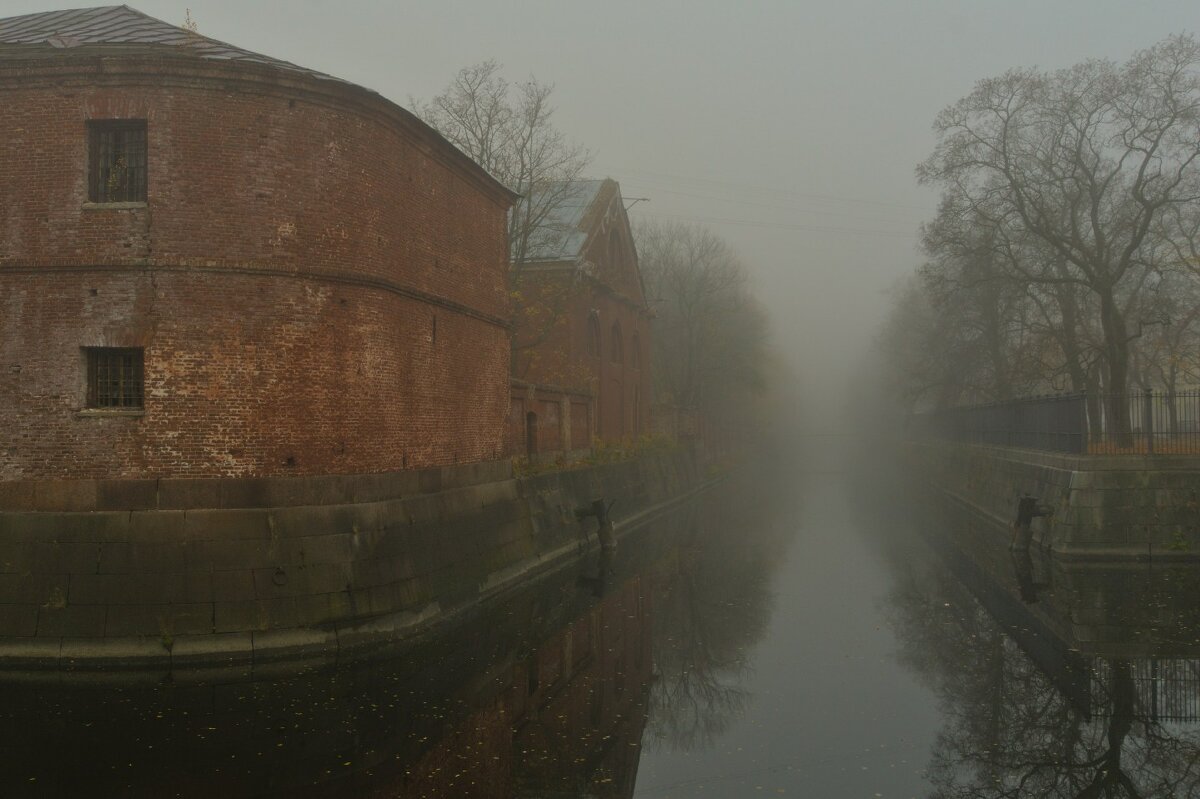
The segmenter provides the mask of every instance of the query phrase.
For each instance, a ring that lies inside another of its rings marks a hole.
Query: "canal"
[[[777,472],[767,480],[749,469],[623,539],[614,555],[581,544],[581,561],[424,639],[380,650],[362,662],[313,669],[64,675],[5,673],[0,689],[0,796],[584,797],[795,796],[847,797],[1194,796],[1200,789],[1200,582],[1187,567],[1068,565],[1010,553],[1003,532],[946,512],[916,514],[852,472]]]

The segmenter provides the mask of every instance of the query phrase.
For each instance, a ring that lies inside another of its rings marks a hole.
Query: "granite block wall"
[[[695,487],[700,481],[691,454],[681,450],[624,462],[515,479],[508,461],[381,475],[235,480],[87,481],[9,486],[0,509],[0,666],[58,666],[257,663],[296,656],[329,659],[394,640],[579,555],[586,545],[595,545],[596,520],[579,520],[574,511],[601,497],[613,501],[613,518],[626,525]]]
[[[998,525],[1009,529],[1015,519],[1018,498],[1028,494],[1053,509],[1053,515],[1033,520],[1034,541],[1061,556],[1183,558],[1200,557],[1200,459],[1186,456],[1082,456],[936,442],[923,442],[909,445],[916,471],[930,488],[995,520]]]

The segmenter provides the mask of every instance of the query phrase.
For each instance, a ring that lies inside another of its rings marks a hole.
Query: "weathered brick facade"
[[[586,396],[593,398],[588,414],[569,413],[573,440],[579,440],[575,417],[584,416],[590,421],[590,436],[611,442],[635,438],[650,431],[651,368],[650,363],[652,314],[643,293],[631,231],[617,182],[610,180],[581,182],[580,193],[586,204],[577,222],[570,221],[580,231],[578,249],[523,266],[516,275],[515,284],[525,297],[538,302],[546,309],[520,318],[514,333],[516,340],[537,342],[534,346],[517,348],[515,370],[518,379],[542,387],[556,387],[547,393],[572,394],[571,404]],[[519,452],[527,452],[528,426],[509,432]],[[538,437],[543,453],[552,442],[544,438],[540,413]],[[514,389],[514,401],[529,392],[524,388]],[[509,425],[520,425],[521,419],[511,416]]]
[[[595,396],[580,389],[571,390],[513,379],[508,428],[509,432],[508,452],[553,459],[572,454],[584,454],[590,450],[594,433]]]
[[[512,196],[432,131],[396,105],[360,87],[266,64],[190,57],[178,48],[46,48],[21,59],[8,53],[0,61],[0,429],[0,481],[75,478],[199,477],[380,472],[493,459],[503,454],[510,391],[505,213]],[[88,120],[146,119],[148,201],[119,207],[88,204]],[[143,414],[85,410],[84,347],[144,347],[145,398]]]

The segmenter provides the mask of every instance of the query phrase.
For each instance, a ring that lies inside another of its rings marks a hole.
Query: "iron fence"
[[[1026,448],[1046,451],[1085,454],[1200,454],[1200,390],[1170,392],[1140,391],[1117,394],[1092,394],[1077,393],[1027,398],[1012,401],[947,409],[921,414],[914,418],[914,428],[922,435],[961,442]]]
[[[1129,664],[1127,673],[1134,692],[1134,711],[1139,717],[1158,722],[1200,722],[1200,659],[1174,659],[1144,658],[1134,660]],[[1091,679],[1092,713],[1097,716],[1106,717],[1112,714],[1111,698],[1116,689],[1116,672],[1111,661],[1097,659],[1093,664]]]

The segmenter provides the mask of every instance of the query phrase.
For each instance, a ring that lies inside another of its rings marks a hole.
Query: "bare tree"
[[[1031,237],[1053,257],[1030,260],[1016,256],[1000,261],[1015,279],[1039,285],[1076,285],[1086,288],[1096,299],[1104,353],[1105,385],[1111,396],[1109,414],[1119,430],[1127,430],[1131,330],[1130,313],[1155,265],[1156,240],[1150,234],[1174,209],[1200,201],[1197,158],[1200,154],[1200,47],[1191,36],[1175,36],[1139,53],[1122,66],[1095,59],[1051,74],[1034,69],[1017,70],[980,82],[971,93],[938,115],[934,127],[939,139],[933,154],[917,168],[920,180],[944,187],[947,208],[987,224],[999,247],[1022,248]]]
[[[969,324],[960,313],[964,305],[949,300],[937,298],[921,275],[912,275],[893,289],[892,308],[876,339],[876,349],[880,357],[877,378],[889,396],[896,398],[905,414],[925,410],[950,407],[991,395],[988,377],[984,374]]]
[[[952,201],[943,202],[936,219],[923,227],[923,246],[931,261],[920,271],[926,289],[939,301],[941,312],[961,315],[971,310],[976,321],[966,320],[944,331],[951,341],[976,337],[981,343],[979,358],[992,369],[983,384],[988,399],[1002,399],[1048,391],[1088,392],[1089,419],[1100,420],[1100,374],[1104,353],[1093,294],[1072,279],[1062,260],[1036,236],[1015,237],[1012,231],[997,231],[989,219]],[[1024,279],[1021,274],[1036,269],[1063,279],[1035,282]],[[968,375],[979,368],[971,361],[964,365]]]
[[[532,78],[515,85],[503,78],[499,62],[488,60],[461,70],[442,93],[427,102],[409,100],[417,115],[514,192],[521,195],[509,216],[509,242],[513,284],[513,317],[521,321],[536,317],[535,325],[523,325],[521,338],[514,337],[514,351],[542,344],[558,321],[572,286],[539,283],[536,291],[520,279],[527,266],[564,234],[557,213],[574,198],[573,184],[590,162],[590,152],[570,140],[553,124],[554,107],[551,101],[554,86]]]
[[[752,295],[746,269],[723,240],[706,227],[676,223],[641,223],[635,227],[640,265],[648,297],[656,304],[654,347],[656,393],[661,403],[717,415],[737,400],[764,387],[768,358],[766,313]]]

